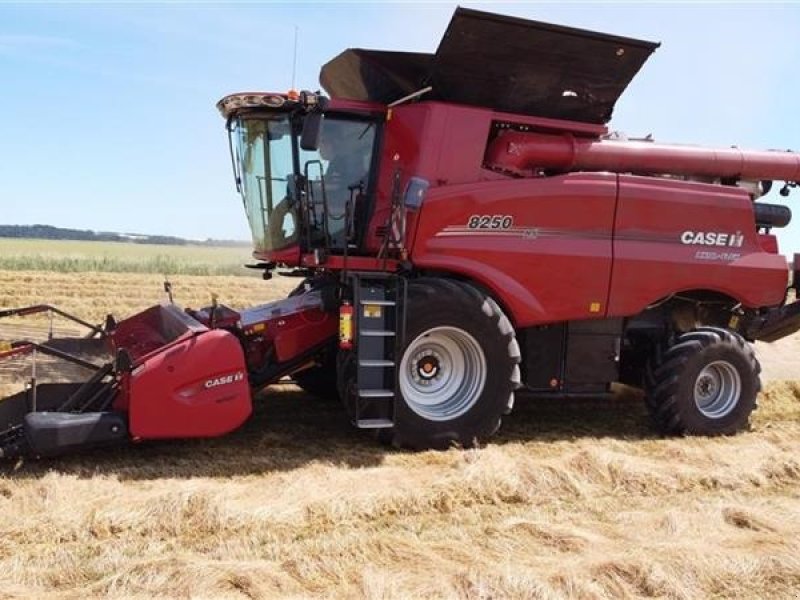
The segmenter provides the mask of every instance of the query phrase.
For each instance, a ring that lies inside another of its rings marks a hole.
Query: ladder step
[[[353,274],[353,282],[356,289],[354,319],[357,341],[357,363],[355,387],[355,408],[353,422],[357,428],[378,430],[395,427],[393,416],[396,409],[397,395],[393,380],[399,364],[391,359],[395,350],[394,345],[402,330],[399,326],[401,318],[400,312],[404,297],[399,290],[399,281],[395,275],[370,277]]]
[[[387,330],[366,330],[362,328],[361,332],[360,332],[362,336],[367,337],[391,337],[395,336],[395,332]]]
[[[394,361],[386,360],[359,360],[359,366],[366,367],[394,367],[395,365]]]
[[[359,391],[359,397],[364,398],[394,398],[394,391],[387,389],[365,389]]]
[[[358,428],[371,429],[390,428],[394,426],[393,420],[382,418],[378,418],[376,419],[360,419],[356,421],[356,425]]]

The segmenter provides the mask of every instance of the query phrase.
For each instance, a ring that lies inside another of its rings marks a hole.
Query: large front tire
[[[756,405],[756,398],[760,390],[760,366],[750,345],[738,334],[721,328],[703,327],[679,336],[671,346],[651,359],[647,371],[647,404],[654,423],[663,434],[720,435],[732,434],[748,428],[750,415]]]
[[[519,366],[520,354],[511,323],[497,304],[487,295],[468,284],[449,280],[425,278],[409,282],[405,342],[396,360],[398,384],[394,428],[382,432],[381,438],[397,446],[418,449],[444,449],[454,444],[470,447],[490,437],[500,426],[502,415],[509,411],[513,403],[515,389],[519,384]]]

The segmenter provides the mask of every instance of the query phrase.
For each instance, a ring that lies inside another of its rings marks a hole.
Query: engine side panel
[[[616,174],[569,174],[563,176],[524,180],[507,180],[441,187],[430,190],[421,208],[411,259],[418,268],[446,271],[462,274],[485,285],[505,305],[517,328],[549,322],[605,317],[611,270],[612,233],[617,189]]]
[[[652,303],[673,293],[697,289],[718,291],[733,297],[750,307],[775,306],[783,301],[789,271],[784,257],[764,251],[756,231],[753,206],[748,194],[738,188],[691,182],[621,175],[619,197],[615,226],[614,263],[608,315],[619,316],[636,314]]]
[[[523,381],[529,390],[539,393],[571,394],[602,393],[607,392],[609,382],[619,380],[619,355],[623,326],[623,319],[593,319],[531,327],[518,332],[523,343]]]

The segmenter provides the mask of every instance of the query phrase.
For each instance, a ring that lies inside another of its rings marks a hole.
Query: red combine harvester
[[[90,328],[92,338],[8,343],[2,356],[46,353],[94,373],[83,383],[30,383],[27,390],[0,402],[0,447],[4,455],[51,455],[91,445],[134,440],[220,436],[240,426],[251,412],[251,391],[290,375],[310,393],[339,397],[357,427],[376,430],[381,441],[409,448],[441,448],[488,439],[513,407],[515,392],[568,397],[604,394],[615,381],[643,388],[656,426],[666,434],[730,434],[746,427],[760,387],[759,366],[748,341],[773,341],[800,329],[800,302],[786,304],[791,272],[771,230],[789,224],[789,208],[759,201],[777,180],[785,197],[800,181],[800,154],[668,145],[610,135],[606,127],[616,100],[658,44],[458,8],[435,54],[348,49],[321,68],[321,82],[328,93],[247,93],[228,95],[217,104],[227,124],[236,181],[253,235],[257,265],[267,280],[277,267],[303,279],[290,298],[239,312],[218,304],[195,312],[167,303],[121,321]],[[81,357],[92,350],[109,356],[102,364]],[[51,308],[27,307],[0,316],[22,315]]]

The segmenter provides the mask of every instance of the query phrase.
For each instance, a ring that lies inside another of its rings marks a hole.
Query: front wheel
[[[672,345],[651,360],[647,370],[647,402],[653,420],[660,431],[668,434],[720,435],[736,433],[748,427],[750,414],[755,408],[757,395],[760,390],[760,366],[750,345],[738,334],[721,328],[703,327],[679,336]]]
[[[397,397],[394,428],[382,433],[382,438],[398,446],[420,449],[445,448],[453,444],[469,447],[489,437],[499,428],[502,415],[512,407],[515,386],[519,383],[519,367],[520,354],[512,325],[500,308],[490,297],[467,284],[448,280],[427,278],[409,282],[406,341],[397,360]]]

